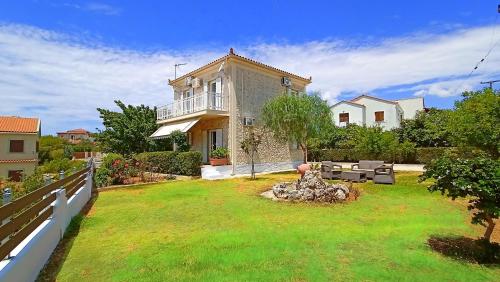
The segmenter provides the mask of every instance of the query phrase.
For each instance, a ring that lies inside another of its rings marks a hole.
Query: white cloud
[[[118,99],[133,104],[161,105],[170,101],[173,93],[167,83],[168,78],[173,78],[173,63],[189,63],[181,68],[181,73],[198,67],[226,53],[228,48],[213,50],[200,50],[144,52],[103,46],[84,38],[79,38],[27,26],[4,24],[0,28],[0,114],[14,114],[26,116],[41,116],[46,134],[71,127],[87,127],[91,129],[99,124],[96,107],[113,108],[113,100]],[[462,79],[485,53],[491,42],[491,27],[461,29],[451,33],[439,35],[421,33],[403,37],[386,39],[376,43],[358,43],[356,47],[351,47],[347,41],[320,41],[301,44],[261,44],[253,46],[235,46],[236,52],[307,77],[311,75],[314,81],[309,90],[320,90],[325,98],[333,103],[341,94],[367,92],[390,88],[400,95],[403,91],[409,95],[435,95],[443,97],[455,96],[477,85],[478,81],[500,74],[500,50],[493,51],[488,59],[469,80]]]

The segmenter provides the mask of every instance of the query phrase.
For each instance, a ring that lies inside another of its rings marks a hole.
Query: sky
[[[312,79],[308,91],[318,91],[330,105],[365,93],[390,100],[423,96],[427,107],[451,108],[463,91],[483,88],[482,81],[500,78],[500,19],[497,10],[498,0],[384,1],[186,1],[116,1],[0,0],[0,115],[36,116],[42,119],[42,135],[75,128],[84,128],[92,131],[103,127],[96,108],[116,109],[113,100],[121,100],[127,104],[157,106],[169,103],[174,96],[167,80],[174,78],[174,63],[188,63],[177,71],[180,75],[226,54],[231,47],[239,54]],[[485,57],[484,61],[472,72],[477,63]]]

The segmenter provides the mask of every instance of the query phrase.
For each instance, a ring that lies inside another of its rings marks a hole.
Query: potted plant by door
[[[228,163],[228,156],[229,152],[227,148],[225,147],[219,147],[211,151],[210,156],[210,160],[209,158],[210,165],[215,166],[227,165]]]

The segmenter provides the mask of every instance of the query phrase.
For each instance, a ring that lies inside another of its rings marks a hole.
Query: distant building
[[[28,118],[8,116],[0,116],[0,178],[8,178],[14,181],[21,181],[24,176],[32,175],[38,163],[38,152],[40,132],[40,120],[37,118]]]
[[[361,95],[349,101],[342,101],[332,106],[331,109],[335,124],[341,127],[349,124],[353,124],[369,126],[373,126],[378,125],[387,130],[400,127],[402,119],[414,119],[417,113],[425,110],[424,105],[424,101],[422,97],[397,100],[388,100],[366,95]]]
[[[58,131],[57,136],[66,140],[71,143],[75,144],[79,143],[83,140],[86,140],[93,141],[93,139],[91,136],[91,132],[88,131],[84,129],[80,128],[81,129],[74,129],[63,132],[59,132]]]

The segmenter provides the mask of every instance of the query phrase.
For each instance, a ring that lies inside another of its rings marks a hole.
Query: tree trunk
[[[252,148],[251,153],[251,179],[255,179],[254,161],[254,149],[252,146],[251,150]]]
[[[300,144],[301,149],[303,153],[303,163],[306,164],[307,162],[307,147],[302,144]]]
[[[486,220],[488,224],[488,225],[484,234],[484,238],[490,242],[491,236],[495,227],[495,223],[493,219],[488,215],[486,216]]]

